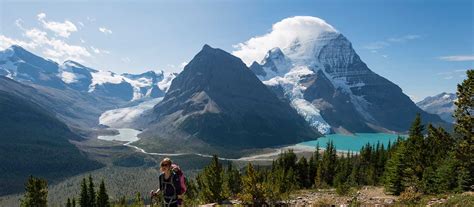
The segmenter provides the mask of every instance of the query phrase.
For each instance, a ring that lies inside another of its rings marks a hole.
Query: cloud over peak
[[[63,22],[48,21],[44,19],[47,17],[45,13],[41,13],[37,15],[38,21],[42,22],[42,26],[46,29],[50,30],[55,33],[56,36],[65,37],[63,38],[68,38],[72,32],[76,32],[77,31],[77,27],[71,22],[67,20]]]
[[[99,30],[101,32],[105,34],[112,34],[112,31],[109,29],[104,27],[100,27]]]
[[[282,48],[286,48],[296,41],[304,42],[312,40],[319,36],[321,33],[328,32],[338,32],[335,28],[322,19],[310,16],[296,16],[292,17],[286,18],[272,25],[272,29],[269,33],[259,36],[254,37],[245,42],[237,44],[233,46],[236,50],[232,52],[232,54],[239,57],[249,66],[254,61],[258,61],[262,60],[267,52],[271,49],[277,47]]]

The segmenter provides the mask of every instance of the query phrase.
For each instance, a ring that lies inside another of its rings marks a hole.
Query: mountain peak
[[[202,48],[202,50],[215,49],[213,48],[209,45],[208,44],[204,44]]]

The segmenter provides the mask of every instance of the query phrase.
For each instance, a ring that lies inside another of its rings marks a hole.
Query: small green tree
[[[94,187],[93,179],[91,175],[89,175],[89,181],[88,190],[88,194],[89,202],[88,202],[90,207],[95,207],[96,205],[96,195]]]
[[[398,141],[396,149],[387,162],[385,169],[384,176],[385,180],[384,184],[385,190],[396,195],[398,195],[404,190],[404,186],[402,184],[403,177],[402,176],[403,171],[405,168],[405,156],[406,150],[404,141]]]
[[[106,189],[105,185],[104,180],[102,180],[99,187],[99,191],[97,197],[97,207],[108,207],[110,206],[109,197],[106,191]]]
[[[263,186],[262,182],[260,182],[259,176],[258,174],[253,167],[253,166],[250,162],[247,166],[245,174],[242,178],[242,192],[240,196],[244,203],[251,204],[255,206],[259,206],[263,204],[265,200],[264,193],[265,192]]]
[[[222,166],[219,162],[217,155],[214,155],[209,165],[205,167],[203,171],[196,177],[199,189],[199,196],[202,201],[207,203],[214,202],[220,202],[224,199],[223,196],[223,171]]]
[[[21,198],[21,206],[24,207],[46,207],[47,205],[47,198],[48,192],[47,181],[43,179],[30,176],[28,180],[25,185],[25,194],[23,198],[22,200]]]
[[[424,132],[424,124],[423,126],[420,114],[417,114],[409,130],[409,136],[406,141],[406,160],[407,168],[411,168],[411,170],[406,170],[413,174],[411,174],[406,176],[412,177],[421,178],[425,166],[423,152],[425,151],[423,130]]]
[[[66,207],[72,207],[71,201],[70,198],[68,198],[66,203]]]
[[[297,178],[298,183],[300,188],[309,188],[310,186],[309,175],[308,164],[306,159],[303,155],[298,161],[296,165],[296,169],[295,170]]]
[[[74,197],[72,200],[72,207],[76,207],[76,199]]]
[[[86,180],[86,178],[83,178],[81,185],[81,190],[80,194],[79,203],[81,207],[91,207],[90,202],[89,194],[88,192],[88,188]]]
[[[224,191],[228,193],[228,195],[224,197],[231,197],[237,195],[238,192],[240,192],[241,186],[240,171],[239,173],[238,169],[234,168],[232,162],[229,162],[227,168],[226,172],[225,170],[224,183]]]

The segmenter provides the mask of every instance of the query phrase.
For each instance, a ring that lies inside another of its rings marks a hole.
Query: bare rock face
[[[305,122],[289,104],[282,101],[263,84],[245,65],[240,59],[222,50],[205,45],[202,49],[173,81],[167,93],[162,101],[154,107],[151,122],[142,135],[144,140],[162,138],[155,141],[197,140],[213,146],[222,146],[232,149],[255,148],[288,144],[316,138],[319,134]]]

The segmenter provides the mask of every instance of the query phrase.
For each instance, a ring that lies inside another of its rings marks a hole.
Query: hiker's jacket
[[[160,191],[163,192],[163,195],[166,203],[170,203],[176,202],[178,198],[177,196],[181,194],[181,187],[179,177],[176,173],[172,171],[171,176],[167,179],[165,179],[165,174],[163,173],[160,174],[159,179],[160,183],[159,188],[160,186]]]

